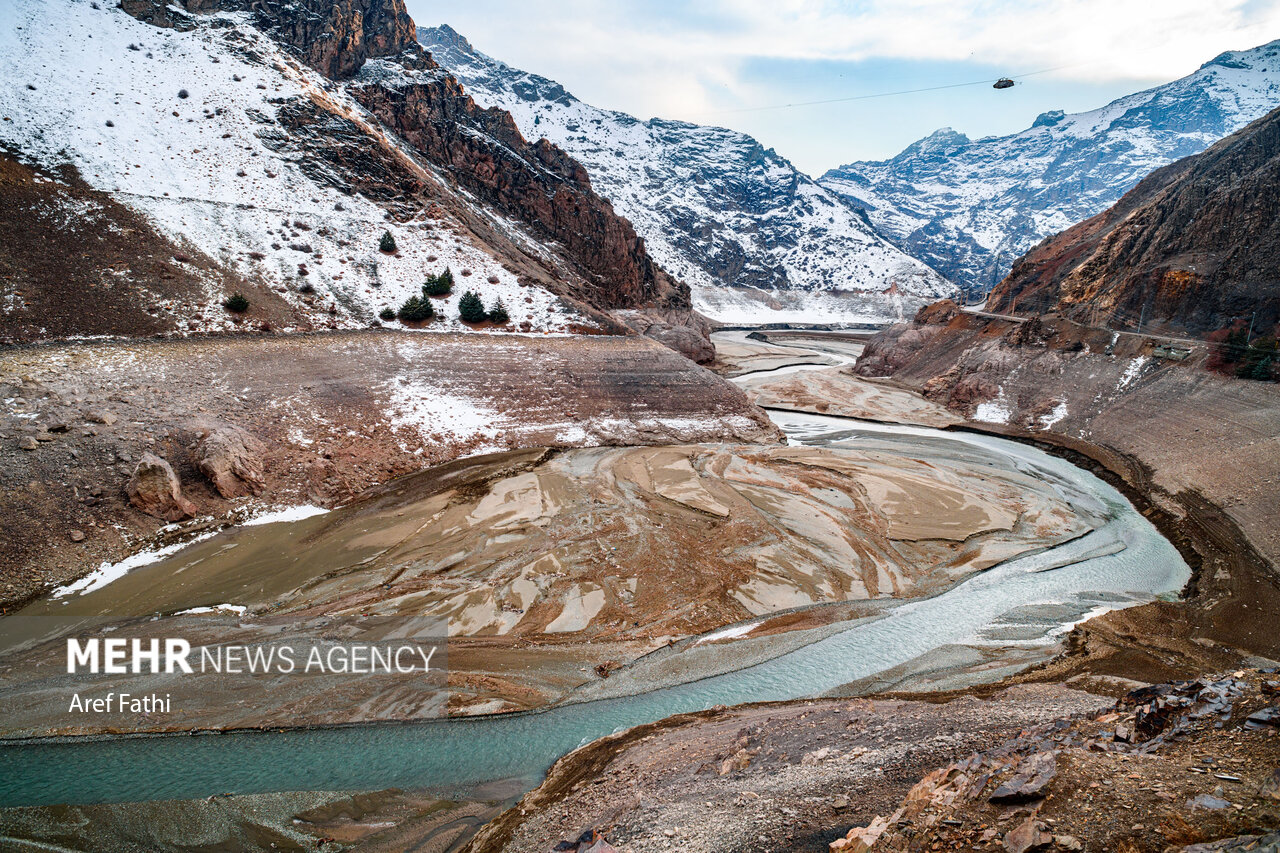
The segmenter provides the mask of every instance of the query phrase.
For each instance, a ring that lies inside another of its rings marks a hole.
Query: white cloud
[[[1149,85],[1181,77],[1224,50],[1249,48],[1280,36],[1280,0],[1068,0],[867,0],[863,3],[807,0],[706,0],[697,4],[635,0],[523,0],[479,0],[447,9],[419,0],[408,0],[410,11],[420,24],[450,23],[484,51],[511,64],[556,79],[585,101],[638,115],[727,123],[721,111],[830,97],[832,81],[816,79],[802,91],[794,78],[779,84],[745,73],[767,60],[795,63],[830,63],[893,60],[970,63],[1012,74],[1056,68],[1039,79],[1094,85],[1116,80]]]

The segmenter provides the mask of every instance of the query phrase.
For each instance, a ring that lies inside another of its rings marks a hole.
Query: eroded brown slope
[[[70,166],[53,175],[31,167],[0,151],[0,275],[6,300],[0,312],[0,345],[57,336],[82,337],[109,335],[146,336],[194,329],[206,331],[216,328],[255,330],[287,326],[309,327],[310,321],[262,282],[240,276],[197,252],[176,245],[139,214],[84,183]],[[220,303],[235,291],[248,295],[252,308],[242,315],[231,315]]]
[[[1127,194],[1113,208],[1041,243],[1016,264],[1008,277],[993,290],[987,307],[996,312],[1037,313],[1057,308],[1082,321],[1132,329],[1141,320],[1201,333],[1221,327],[1238,317],[1257,311],[1257,329],[1274,324],[1280,311],[1280,231],[1274,226],[1280,211],[1280,111],[1274,111],[1204,152],[1156,171]]]

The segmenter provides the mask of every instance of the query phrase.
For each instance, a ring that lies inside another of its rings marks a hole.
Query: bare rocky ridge
[[[1269,328],[1280,318],[1280,238],[1273,224],[1280,213],[1280,113],[1279,109],[1199,154],[1156,171],[1121,199],[1115,207],[1040,244],[1015,264],[1009,276],[993,290],[986,306],[993,312],[1031,313],[1058,310],[1081,321],[1132,329],[1142,319],[1151,328],[1163,325],[1195,332],[1211,331],[1252,312],[1256,330]]]
[[[310,65],[331,79],[345,79],[355,74],[371,58],[413,56],[414,26],[402,3],[383,0],[340,0],[336,3],[306,2],[302,3],[256,2],[249,0],[181,0],[174,4],[159,3],[154,0],[122,0],[120,7],[129,14],[157,26],[182,28],[192,26],[190,19],[181,12],[201,15],[223,11],[243,11],[251,13],[257,25],[294,50]]]

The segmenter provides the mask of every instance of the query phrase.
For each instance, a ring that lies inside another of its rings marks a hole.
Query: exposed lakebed
[[[584,742],[629,726],[715,705],[822,695],[910,664],[960,649],[1009,650],[1017,660],[1050,648],[1065,628],[1094,612],[1149,600],[1181,588],[1189,571],[1175,549],[1110,486],[1056,457],[998,438],[779,412],[772,416],[791,438],[787,448],[711,446],[586,451],[520,460],[521,466],[543,466],[593,463],[587,476],[558,488],[531,484],[511,498],[511,478],[528,477],[531,470],[489,472],[463,509],[437,508],[469,519],[502,482],[509,496],[488,519],[546,518],[548,494],[568,506],[572,489],[615,488],[597,512],[620,506],[618,521],[664,526],[681,513],[712,526],[738,514],[761,528],[735,546],[750,550],[753,572],[739,572],[703,601],[706,614],[638,635],[629,648],[612,621],[640,606],[652,618],[680,609],[684,592],[637,601],[645,577],[630,583],[625,556],[603,551],[598,579],[549,571],[544,579],[525,573],[518,558],[505,575],[491,566],[450,605],[472,632],[450,643],[451,669],[466,672],[469,642],[477,659],[500,659],[508,650],[521,661],[510,674],[546,678],[536,664],[564,652],[564,643],[541,646],[557,620],[572,621],[579,650],[603,644],[607,654],[631,649],[638,661],[606,679],[575,677],[567,664],[558,705],[536,712],[274,732],[29,741],[0,747],[0,801],[7,805],[199,797],[227,791],[426,789],[460,794],[501,778],[531,785],[554,759]],[[192,585],[166,585],[158,562],[107,585],[118,610],[41,602],[0,622],[6,648],[11,650],[73,630],[81,633],[130,616],[148,625],[151,615],[228,601],[248,607],[248,618],[225,612],[201,615],[228,633],[248,631],[266,601],[344,584],[318,568],[326,559],[352,564],[336,547],[297,548],[304,539],[342,528],[339,512],[227,534],[242,547],[255,529],[293,543],[293,567],[270,573],[250,566]],[[412,540],[430,514],[390,512],[361,539],[347,537],[342,547],[364,549],[356,563]],[[643,540],[631,526],[605,536],[599,520],[582,535],[559,538],[555,547],[575,548]],[[520,615],[489,604],[487,596],[505,588],[547,595],[554,604],[540,613],[532,600]],[[480,523],[457,533],[480,538],[472,545],[520,549],[522,539]],[[861,537],[830,536],[843,512],[864,513]],[[403,482],[346,511],[398,505]],[[800,471],[823,482],[760,483],[780,467]],[[504,645],[526,620],[531,645]],[[735,465],[755,465],[747,484],[729,474]],[[790,524],[795,529],[762,541],[759,533]],[[461,465],[512,465],[488,457]],[[9,679],[6,702],[24,693]],[[420,499],[430,502],[444,492],[423,488]],[[705,527],[702,552],[716,550]],[[217,538],[196,546],[218,554]],[[662,584],[669,584],[688,567],[677,566]],[[752,488],[775,491],[751,500]],[[661,636],[660,651],[642,655]],[[594,480],[607,459],[609,476]],[[776,620],[781,610],[795,630]]]

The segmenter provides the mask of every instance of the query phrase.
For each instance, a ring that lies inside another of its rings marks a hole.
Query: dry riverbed
[[[541,707],[586,691],[593,696],[690,679],[700,673],[652,654],[691,637],[735,626],[688,648],[704,674],[742,665],[728,647],[765,637],[812,630],[872,613],[879,604],[934,593],[1000,562],[1081,536],[1102,521],[1068,502],[1051,485],[1020,471],[1005,457],[925,442],[914,446],[868,436],[855,447],[768,447],[736,444],[520,451],[461,460],[395,481],[347,506],[299,520],[232,529],[111,580],[111,572],[38,601],[0,621],[6,734],[297,725],[431,716],[439,710],[432,696],[373,678],[343,680],[341,691],[322,679],[229,679],[222,675],[98,677],[94,691],[170,692],[173,707],[164,715],[70,716],[56,704],[77,681],[61,672],[66,636],[187,637],[194,646],[232,643],[249,646],[337,638],[372,640],[412,637],[434,625],[449,625],[450,712],[473,713]]]

